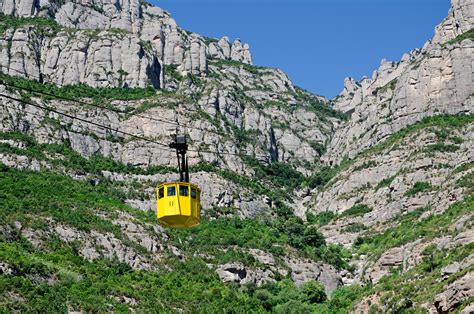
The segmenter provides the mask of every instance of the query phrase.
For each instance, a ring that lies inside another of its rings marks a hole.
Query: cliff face
[[[48,18],[57,23],[56,31],[49,29],[44,33],[33,27],[13,29],[3,34],[0,43],[2,50],[0,65],[4,73],[23,76],[34,79],[40,78],[44,81],[62,85],[82,83],[98,87],[143,87],[151,84],[158,89],[163,86],[163,66],[174,65],[182,72],[197,74],[206,74],[209,58],[239,61],[248,64],[252,63],[249,46],[237,39],[231,44],[226,36],[219,40],[208,38],[183,30],[166,11],[137,0],[109,2],[93,1],[40,2],[31,0],[23,1],[6,0],[2,2],[0,12],[6,15],[24,18],[39,17]]]
[[[473,78],[472,57],[474,48],[472,41],[456,41],[456,37],[472,29],[474,14],[474,3],[468,1],[454,1],[446,19],[436,28],[434,37],[420,49],[416,49],[404,55],[399,62],[390,62],[383,60],[378,70],[374,71],[371,78],[366,77],[358,82],[351,78],[347,78],[344,83],[344,90],[334,101],[334,108],[351,114],[351,120],[336,131],[329,145],[325,160],[332,164],[337,164],[344,158],[353,158],[363,150],[380,142],[393,133],[427,116],[442,113],[451,114],[471,112],[473,108]]]
[[[343,92],[331,101],[295,87],[282,70],[253,66],[248,46],[239,40],[212,39],[181,29],[167,12],[140,1],[59,1],[3,0],[0,7],[0,123],[0,273],[5,276],[0,287],[0,303],[10,310],[67,311],[146,311],[152,308],[168,311],[242,311],[385,312],[416,308],[436,313],[457,310],[468,313],[472,296],[473,246],[473,110],[474,1],[453,0],[448,16],[436,29],[434,37],[422,47],[404,55],[400,62],[383,62],[371,79],[345,79]],[[177,180],[175,153],[163,146],[177,130],[189,134],[191,179],[202,188],[203,225],[193,230],[169,230],[161,228],[153,217],[155,186],[164,181]]]

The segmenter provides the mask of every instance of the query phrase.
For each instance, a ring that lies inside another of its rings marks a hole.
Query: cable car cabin
[[[174,182],[172,183],[164,183],[158,186],[156,191],[157,195],[157,218],[165,226],[176,228],[186,228],[198,225],[200,222],[200,197],[201,191],[196,185],[185,182]]]

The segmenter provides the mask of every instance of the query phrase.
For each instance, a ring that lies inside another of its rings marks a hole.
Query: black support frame
[[[180,176],[180,182],[188,182],[189,184],[189,173],[188,160],[186,155],[188,148],[186,137],[186,135],[176,135],[174,138],[174,142],[170,143],[169,146],[171,148],[176,149],[176,152],[178,160],[178,164]]]

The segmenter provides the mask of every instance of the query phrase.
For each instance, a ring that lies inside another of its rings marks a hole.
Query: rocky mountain
[[[453,0],[448,16],[436,29],[434,37],[422,47],[404,55],[399,62],[383,62],[371,77],[358,81],[348,78],[340,95],[331,101],[294,86],[282,70],[252,65],[250,47],[238,40],[208,38],[180,28],[168,12],[141,1],[61,1],[3,0],[0,4],[0,178],[0,274],[0,305],[8,311],[89,311],[246,312],[250,311],[356,313],[419,311],[432,313],[473,312],[473,161],[474,157],[473,100],[474,0]],[[203,224],[190,230],[162,229],[154,217],[154,188],[163,181],[177,180],[175,153],[166,146],[175,131],[187,132],[190,143],[191,180],[202,187]]]

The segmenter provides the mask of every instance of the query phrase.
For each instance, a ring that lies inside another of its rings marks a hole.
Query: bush
[[[42,17],[17,17],[0,13],[0,34],[2,34],[8,29],[12,28],[16,29],[22,27],[30,25],[35,26],[35,29],[43,34],[49,33],[47,34],[53,35],[57,33],[61,28],[61,27],[55,20]]]
[[[425,151],[428,152],[433,152],[437,151],[444,152],[454,152],[458,151],[460,147],[456,145],[440,143],[436,143],[438,144],[427,145]]]
[[[416,182],[412,188],[405,192],[405,196],[411,197],[421,192],[429,191],[433,189],[432,185],[428,182],[424,182],[418,181],[420,182]]]
[[[278,305],[275,308],[274,313],[281,314],[309,314],[313,312],[311,306],[308,305],[300,301],[295,300],[291,300],[286,303]]]
[[[325,167],[318,172],[314,174],[308,178],[306,184],[312,189],[326,185],[337,173],[339,171],[335,168]]]
[[[375,188],[376,192],[377,191],[382,188],[388,186],[392,183],[396,176],[392,176],[384,179],[379,182]]]
[[[305,301],[311,303],[321,303],[325,301],[327,297],[326,296],[325,290],[321,283],[313,280],[312,280],[305,283],[301,286],[301,290],[305,296]]]
[[[41,83],[36,81],[8,75],[0,73],[0,79],[5,81],[8,85],[52,95],[54,96],[41,95],[45,99],[53,99],[56,97],[60,97],[70,99],[76,99],[91,98],[96,103],[103,105],[101,102],[105,100],[139,100],[150,97],[156,94],[156,90],[151,86],[144,88],[98,88],[89,86],[85,84],[68,85],[60,87],[54,84],[46,83]]]
[[[357,204],[345,211],[340,215],[340,217],[355,216],[359,216],[363,215],[372,211],[372,208],[364,204]]]
[[[324,237],[316,228],[312,227],[307,227],[303,235],[303,241],[304,245],[316,248],[318,248],[326,245],[326,242]]]
[[[364,230],[368,228],[363,224],[359,223],[355,223],[348,226],[343,229],[343,232],[356,233]]]
[[[304,180],[303,174],[296,170],[290,165],[286,163],[276,162],[271,163],[267,165],[264,165],[256,159],[250,157],[245,159],[246,163],[252,167],[255,171],[255,178],[261,181],[269,181],[278,187],[285,188],[291,191],[300,186]]]
[[[309,224],[315,224],[321,226],[328,224],[330,221],[336,217],[336,213],[335,215],[334,212],[328,211],[323,211],[325,212],[320,212],[316,214],[311,213],[307,213],[306,217]]]
[[[474,39],[474,28],[471,28],[470,30],[460,35],[459,35],[455,38],[447,42],[448,44],[452,44],[460,42],[466,39]]]

